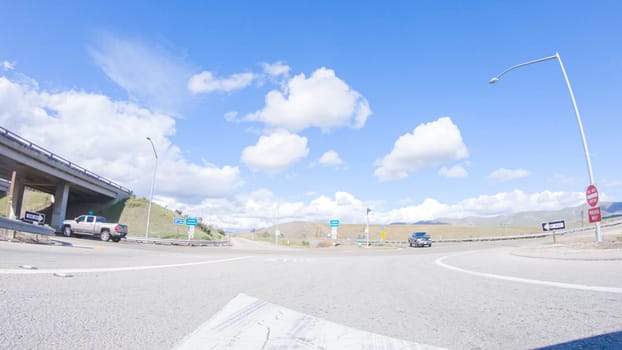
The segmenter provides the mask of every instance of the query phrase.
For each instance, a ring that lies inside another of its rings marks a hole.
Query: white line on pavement
[[[244,256],[240,257],[232,258],[186,263],[159,265],[138,266],[122,267],[100,268],[86,268],[74,269],[70,268],[56,269],[33,269],[29,270],[17,269],[0,269],[0,274],[66,274],[104,272],[112,272],[129,271],[146,270],[172,268],[222,263],[246,259],[251,258],[251,256]]]
[[[547,286],[570,289],[589,291],[604,292],[622,294],[622,288],[613,287],[593,286],[558,282],[537,280],[501,275],[480,272],[464,269],[450,265],[442,261],[452,256],[444,256],[435,260],[436,264],[447,269],[459,272],[473,275],[486,278],[498,279],[515,282]],[[453,256],[465,254],[464,253],[453,255]]]

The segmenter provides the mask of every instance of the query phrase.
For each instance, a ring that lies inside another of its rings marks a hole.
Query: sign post
[[[176,225],[176,234],[179,235],[179,225],[184,225],[184,218],[182,217],[177,217],[173,218],[173,224]]]
[[[556,220],[558,221],[553,221],[545,223],[542,223],[542,227],[543,231],[547,232],[548,231],[552,231],[553,239],[555,245],[556,243],[556,231],[559,230],[565,230],[565,221],[563,220]]]
[[[187,227],[188,225],[188,238],[189,240],[194,238],[195,228],[197,226],[198,222],[197,218],[186,218],[185,221]]]
[[[340,221],[336,219],[332,219],[334,220],[330,220],[329,223],[331,230],[331,237],[333,241],[333,245],[335,245],[335,240],[336,242],[338,232],[338,228],[340,225]]]
[[[602,220],[601,208],[597,206],[599,201],[599,196],[597,188],[593,185],[589,185],[586,190],[586,200],[589,206],[588,211],[589,223],[595,223],[598,225]]]

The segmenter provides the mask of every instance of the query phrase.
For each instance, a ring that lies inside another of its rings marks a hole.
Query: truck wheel
[[[107,230],[102,230],[100,235],[100,239],[103,241],[107,241],[110,240],[110,232]]]
[[[66,237],[70,237],[72,232],[71,231],[71,227],[69,226],[65,226],[63,229],[63,235]]]
[[[115,236],[117,237],[112,237],[112,241],[115,242],[119,242],[121,239],[121,237]]]

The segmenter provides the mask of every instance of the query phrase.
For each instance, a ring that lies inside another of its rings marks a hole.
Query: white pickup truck
[[[129,226],[117,223],[107,223],[105,218],[101,216],[87,215],[81,215],[72,220],[64,220],[62,227],[62,232],[64,236],[69,237],[73,234],[78,235],[88,235],[99,236],[102,241],[107,241],[111,239],[115,242],[119,242],[121,238],[125,237],[128,232],[128,227]]]

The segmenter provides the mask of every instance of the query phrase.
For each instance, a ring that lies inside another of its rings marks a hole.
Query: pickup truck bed
[[[108,223],[104,217],[91,215],[82,215],[72,220],[65,220],[61,228],[63,235],[67,237],[74,235],[85,235],[98,236],[101,240],[106,241],[112,239],[115,243],[127,235],[129,226],[117,223]]]

